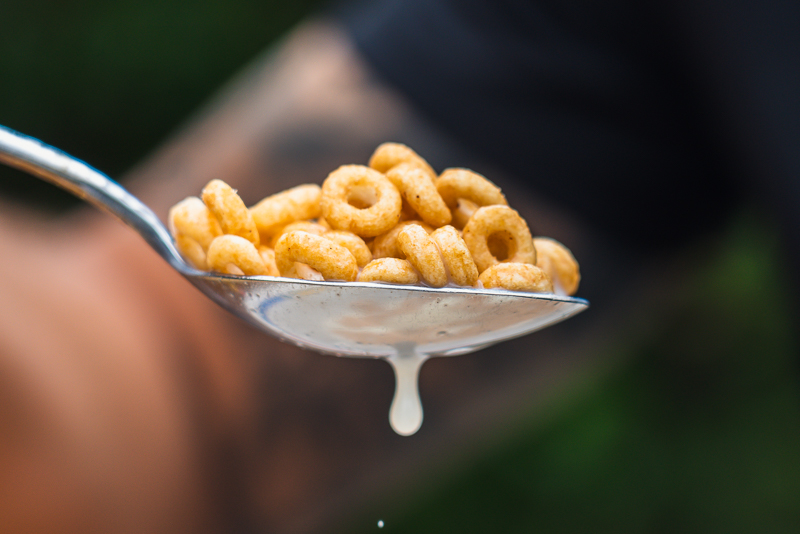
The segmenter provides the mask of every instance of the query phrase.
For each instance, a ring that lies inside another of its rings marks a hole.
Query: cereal
[[[315,184],[303,184],[263,199],[250,209],[251,215],[260,233],[265,237],[269,237],[282,227],[296,221],[314,219],[320,217],[320,200],[322,192],[320,186]]]
[[[241,236],[257,246],[260,242],[259,234],[254,221],[243,201],[229,185],[220,180],[211,180],[202,191],[202,200],[218,221],[224,233]]]
[[[479,206],[498,205],[507,205],[507,201],[499,188],[483,176],[467,169],[451,168],[444,171],[436,181],[436,186],[442,198],[451,210],[457,208],[457,201],[461,198],[471,201]]]
[[[533,240],[537,253],[536,265],[546,272],[551,279],[556,293],[564,295],[575,295],[580,281],[580,274],[578,265],[572,253],[562,244],[554,239],[536,236]]]
[[[378,258],[391,257],[405,259],[405,256],[399,248],[397,242],[397,237],[402,229],[412,224],[416,224],[422,227],[427,233],[431,233],[435,230],[425,223],[417,220],[401,221],[394,227],[386,233],[376,237],[373,242],[372,247],[373,258]]]
[[[536,260],[536,252],[530,232],[527,225],[517,212],[507,206],[493,205],[479,208],[468,221],[463,233],[463,238],[480,272],[495,264],[502,262],[509,262],[535,264]],[[489,240],[494,235],[499,235],[507,248],[507,256],[501,259],[495,256],[490,249]]]
[[[498,263],[482,272],[479,278],[479,283],[485,288],[498,288],[519,291],[543,293],[553,293],[553,285],[545,272],[534,265],[523,263]]]
[[[457,199],[457,207],[452,212],[452,219],[451,224],[458,229],[462,231],[469,219],[480,206],[472,201],[462,198]]]
[[[371,261],[361,271],[358,276],[357,281],[362,282],[384,282],[398,284],[415,284],[419,282],[419,276],[409,261],[403,259],[393,258],[380,258]]]
[[[386,174],[392,168],[402,163],[409,163],[419,168],[434,182],[437,174],[424,158],[418,155],[414,150],[403,144],[390,142],[381,144],[375,151],[371,157],[369,163],[369,167]]]
[[[421,277],[425,282],[433,287],[442,287],[449,283],[443,259],[436,244],[422,227],[415,224],[411,224],[402,229],[398,235],[398,246],[408,260],[419,273]]]
[[[328,239],[302,231],[292,231],[281,236],[275,247],[276,264],[282,276],[290,276],[295,262],[306,264],[320,273],[327,280],[355,281],[358,271],[355,257],[345,248]]]
[[[402,203],[401,197],[395,186],[381,173],[368,167],[357,165],[345,165],[332,172],[323,183],[322,190],[321,207],[322,215],[333,229],[350,231],[362,237],[372,237],[384,233],[393,227],[399,220]]]
[[[396,165],[387,172],[386,176],[397,188],[402,197],[423,221],[434,227],[439,227],[450,223],[452,216],[449,209],[438,192],[436,187],[423,170],[407,162]]]
[[[278,240],[283,234],[291,231],[300,230],[317,235],[321,235],[330,230],[329,228],[324,225],[311,221],[306,220],[304,221],[297,221],[290,223],[279,229],[270,237],[269,244],[273,249]]]
[[[190,238],[201,246],[205,252],[213,239],[223,233],[219,223],[199,197],[188,197],[171,208],[168,215],[168,227],[173,237],[183,236]]]
[[[187,197],[169,210],[168,226],[180,255],[195,268],[242,276],[280,276],[306,280],[328,280],[418,284],[440,287],[450,284],[465,287],[490,288],[575,295],[580,281],[579,267],[570,251],[557,241],[542,237],[532,238],[526,221],[509,206],[500,188],[481,175],[463,168],[448,168],[438,177],[428,163],[413,150],[399,143],[385,143],[376,149],[367,165],[344,165],[330,173],[320,186],[306,183],[268,197],[248,209],[234,190],[221,180],[211,180],[202,191],[202,198]]]
[[[207,254],[207,262],[209,269],[222,273],[233,274],[243,274],[248,276],[269,274],[261,256],[253,243],[238,235],[227,234],[215,238],[209,246]]]
[[[331,230],[322,234],[322,237],[328,239],[349,250],[356,260],[357,266],[361,269],[374,259],[372,253],[362,238],[350,232]]]
[[[258,248],[258,251],[265,265],[267,273],[266,274],[270,276],[280,276],[280,272],[277,266],[275,258],[275,253],[273,248],[268,247],[264,245],[260,245]]]
[[[455,228],[448,225],[435,230],[430,236],[437,245],[439,249],[451,282],[460,286],[474,286],[478,279],[478,271],[475,263],[465,243]]]
[[[206,253],[202,246],[195,240],[190,237],[178,234],[174,237],[175,245],[181,256],[187,260],[190,264],[190,265],[199,270],[207,270],[207,266]]]

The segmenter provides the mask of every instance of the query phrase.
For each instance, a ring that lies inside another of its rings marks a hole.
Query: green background
[[[386,522],[382,532],[620,532],[775,533],[800,531],[800,401],[796,337],[784,287],[787,281],[775,232],[757,211],[744,209],[708,251],[697,256],[697,267],[678,298],[679,308],[646,339],[611,348],[625,362],[595,381],[575,386],[549,404],[550,417],[522,416],[500,441],[431,476],[425,487],[391,500],[368,502],[337,529],[342,532],[376,532],[378,518]],[[77,156],[117,178],[159,144],[233,74],[320,3],[311,1],[81,1],[5,0],[0,10],[0,123],[42,139]],[[0,194],[54,212],[76,205],[71,196],[5,167],[0,168]]]

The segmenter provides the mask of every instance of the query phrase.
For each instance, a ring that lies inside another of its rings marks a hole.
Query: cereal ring
[[[288,278],[294,278],[306,280],[323,281],[326,280],[321,273],[306,264],[298,262],[294,262],[293,266],[289,270],[284,276]]]
[[[372,253],[366,244],[363,239],[351,232],[333,230],[323,233],[322,237],[328,239],[349,250],[356,260],[358,268],[362,268],[368,264],[373,258]]]
[[[451,224],[456,228],[461,230],[465,227],[469,219],[472,215],[480,206],[473,202],[463,198],[459,198],[457,201],[457,207],[452,212],[452,219]]]
[[[168,227],[173,237],[177,239],[179,235],[186,236],[199,244],[205,252],[214,238],[222,234],[222,230],[217,220],[200,198],[192,196],[176,204],[169,210],[168,219]]]
[[[416,224],[422,227],[428,234],[432,233],[434,229],[425,223],[417,220],[401,221],[389,231],[376,237],[373,242],[371,247],[374,258],[394,257],[394,258],[405,259],[405,257],[399,248],[397,242],[397,237],[402,229],[412,224]]]
[[[328,239],[302,231],[295,231],[284,234],[275,245],[276,265],[283,276],[290,276],[295,262],[306,264],[323,275],[325,280],[332,280],[355,281],[358,271],[356,260],[354,256],[345,248]]]
[[[372,261],[367,264],[358,275],[357,281],[362,282],[384,282],[398,284],[417,284],[420,278],[409,261],[396,258],[380,258]]]
[[[192,266],[199,270],[206,271],[207,267],[206,253],[202,246],[193,238],[180,234],[174,237],[175,246],[183,258]]]
[[[202,191],[202,200],[219,222],[223,232],[228,234],[241,236],[257,246],[260,242],[259,234],[253,219],[244,203],[235,190],[221,180],[211,180]]]
[[[265,198],[249,209],[259,231],[264,237],[268,237],[284,226],[295,221],[313,219],[320,217],[321,187],[315,184],[303,184]]]
[[[217,237],[210,244],[207,254],[207,262],[209,270],[230,274],[243,274],[248,276],[263,275],[269,274],[261,256],[253,243],[242,237],[237,235],[228,234]]]
[[[370,167],[380,172],[385,173],[400,163],[409,163],[419,168],[433,181],[435,181],[437,174],[424,158],[420,156],[413,150],[404,144],[387,142],[380,145],[374,152],[369,161],[369,167]]]
[[[318,223],[311,221],[295,221],[277,230],[275,234],[270,237],[270,246],[273,248],[282,235],[291,231],[301,230],[316,235],[321,235],[330,230],[329,229]]]
[[[480,272],[497,263],[504,262],[535,264],[536,260],[536,251],[533,244],[533,240],[527,225],[522,217],[514,210],[506,206],[493,205],[479,208],[469,220],[463,232],[463,238]],[[494,234],[508,248],[504,257],[499,258],[492,254],[489,242]]]
[[[553,285],[545,272],[534,265],[522,263],[499,263],[488,268],[479,276],[479,283],[485,288],[499,288],[517,291],[544,293],[553,293]]]
[[[455,168],[445,169],[436,181],[436,187],[441,197],[451,210],[456,209],[458,199],[463,198],[475,203],[480,206],[497,205],[507,205],[507,201],[501,191],[497,186],[481,175],[467,169]]]
[[[261,257],[264,262],[267,272],[266,274],[270,276],[280,276],[280,272],[277,267],[275,259],[275,254],[274,249],[263,245],[258,247],[258,251]]]
[[[422,220],[434,227],[440,227],[450,223],[452,216],[448,207],[442,199],[434,185],[422,169],[407,162],[396,165],[387,172],[386,176],[397,188],[403,198]]]
[[[396,225],[399,220],[402,203],[401,197],[397,189],[383,174],[368,167],[357,165],[347,165],[338,168],[327,177],[322,186],[321,208],[323,216],[333,229],[350,231],[362,237],[371,237],[384,233]]]
[[[537,254],[536,265],[545,271],[551,279],[556,293],[563,295],[574,295],[577,291],[580,280],[579,265],[569,249],[559,242],[553,239],[544,237],[537,237],[533,239]]]
[[[451,281],[460,286],[474,286],[478,279],[478,271],[474,261],[465,243],[454,227],[447,225],[434,231],[430,236],[438,246],[447,271]]]
[[[421,278],[432,287],[442,287],[447,284],[448,278],[442,257],[436,244],[422,227],[415,224],[411,224],[402,229],[398,235],[397,241],[400,249],[409,261],[420,274]]]

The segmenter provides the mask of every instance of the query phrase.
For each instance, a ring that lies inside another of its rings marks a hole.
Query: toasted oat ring
[[[401,197],[397,189],[383,174],[368,167],[357,165],[345,165],[332,172],[325,180],[322,187],[321,209],[323,216],[333,229],[350,231],[362,237],[371,237],[384,233],[393,227],[399,220],[402,203]]]
[[[397,165],[403,163],[409,163],[419,168],[429,177],[432,182],[435,181],[437,174],[424,158],[418,155],[414,150],[403,144],[398,143],[386,142],[377,147],[369,161],[369,167],[370,167],[380,172],[385,173]]]
[[[282,235],[291,231],[301,230],[316,235],[321,235],[330,230],[325,226],[315,222],[306,220],[304,221],[297,221],[290,223],[279,229],[270,237],[269,244],[273,249],[278,240]]]
[[[479,208],[469,220],[463,232],[463,238],[480,272],[497,263],[505,262],[536,264],[536,253],[530,231],[524,219],[514,210],[507,206],[493,205]],[[493,235],[500,234],[507,247],[507,257],[499,259],[492,254],[489,242]]]
[[[237,235],[228,234],[217,237],[210,244],[207,253],[207,262],[209,270],[231,274],[243,274],[248,276],[267,275],[268,271],[261,256],[253,243],[242,237]]]
[[[386,173],[386,177],[393,183],[409,206],[417,213],[422,220],[434,227],[440,227],[450,223],[452,216],[448,207],[442,199],[433,183],[423,170],[411,163],[403,162],[393,167]]]
[[[466,199],[461,198],[457,200],[457,207],[452,210],[452,219],[451,224],[458,229],[463,230],[472,214],[480,207],[475,203]]]
[[[430,236],[435,241],[438,246],[450,279],[454,283],[460,286],[474,286],[478,279],[478,271],[474,261],[466,245],[456,229],[450,225],[446,225],[434,231]]]
[[[498,205],[507,205],[507,202],[499,187],[481,175],[467,169],[457,168],[445,169],[436,181],[437,190],[444,201],[452,211],[458,208],[457,200],[461,198],[471,201],[479,206]]]
[[[301,220],[315,219],[320,216],[321,187],[315,184],[303,184],[265,198],[250,208],[250,212],[259,231],[265,238],[270,236],[282,227],[290,223]]]
[[[201,199],[193,196],[176,203],[169,211],[168,218],[168,228],[175,239],[180,235],[190,238],[201,246],[205,252],[211,241],[222,233],[219,223]]]
[[[545,271],[551,279],[556,293],[564,295],[574,295],[577,291],[580,280],[579,266],[570,250],[554,239],[543,237],[537,237],[533,239],[537,254],[536,265]]]
[[[544,293],[553,293],[553,285],[545,272],[534,265],[522,263],[499,263],[488,268],[479,276],[479,283],[485,288],[499,288],[517,291]]]
[[[422,221],[414,220],[400,222],[387,232],[376,237],[373,241],[371,249],[372,249],[373,258],[377,258],[392,257],[402,259],[406,258],[398,246],[397,237],[402,229],[412,224],[416,224],[420,226],[429,234],[435,230],[432,227]]]
[[[351,232],[332,230],[321,234],[324,238],[328,239],[349,250],[355,258],[358,267],[362,268],[368,264],[373,258],[372,253],[362,238]]]
[[[257,246],[260,242],[259,234],[252,216],[239,195],[224,181],[215,179],[209,182],[202,191],[202,200],[218,221],[224,233],[241,236]]]
[[[295,262],[306,264],[320,273],[327,280],[355,281],[358,271],[356,260],[350,251],[328,239],[302,231],[294,231],[284,234],[275,245],[276,265],[283,276],[290,276]]]
[[[409,261],[396,258],[381,258],[370,261],[361,271],[358,276],[357,281],[362,282],[384,282],[398,284],[416,284],[419,280],[419,276]]]
[[[179,234],[174,237],[175,246],[185,260],[191,265],[197,269],[203,271],[208,270],[206,257],[206,253],[202,246],[193,238],[180,234]]]
[[[399,248],[413,266],[420,274],[421,278],[432,287],[444,287],[448,281],[447,274],[443,260],[436,243],[420,225],[412,224],[403,228],[398,235],[397,239]]]
[[[274,249],[261,244],[258,248],[258,251],[261,257],[264,262],[266,269],[266,274],[270,276],[280,276],[280,272],[276,265]]]

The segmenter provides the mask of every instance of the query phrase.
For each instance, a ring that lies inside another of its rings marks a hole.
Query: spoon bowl
[[[436,288],[375,283],[312,281],[264,276],[240,277],[199,271],[185,262],[177,250],[166,227],[151,210],[112,179],[81,161],[37,140],[0,126],[0,161],[57,185],[118,218],[138,232],[157,253],[196,287],[219,305],[262,330],[285,341],[317,352],[349,357],[385,358],[394,368],[397,383],[390,413],[391,426],[402,435],[414,434],[422,422],[422,409],[417,389],[417,378],[420,367],[428,357],[465,354],[496,343],[530,333],[561,321],[587,308],[589,303],[582,299],[551,294],[526,293],[501,290],[452,287]]]

